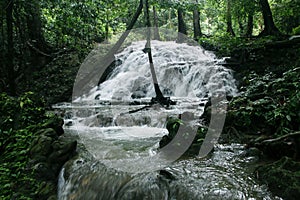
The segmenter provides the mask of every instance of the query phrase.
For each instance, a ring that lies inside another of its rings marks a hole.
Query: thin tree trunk
[[[109,17],[108,13],[106,13],[106,17],[105,30],[105,40],[108,40],[109,34]]]
[[[231,0],[227,0],[227,7],[226,16],[227,30],[226,30],[230,35],[235,36],[235,34],[233,30],[232,23],[231,7]]]
[[[158,27],[158,19],[156,9],[154,5],[153,7],[153,13],[154,21],[153,19],[154,23],[154,39],[157,40],[161,40]]]
[[[253,11],[250,11],[248,14],[247,27],[245,36],[247,37],[251,37],[253,33]]]
[[[181,43],[184,42],[185,35],[187,35],[187,30],[186,25],[184,21],[183,15],[183,11],[182,8],[178,8],[177,12],[178,14],[178,35],[177,42]]]
[[[264,21],[264,30],[259,34],[260,36],[269,35],[281,35],[281,34],[277,27],[275,26],[272,14],[268,0],[260,0],[259,2],[261,7]]]
[[[6,11],[7,32],[7,50],[8,48],[7,57],[7,67],[9,88],[11,95],[16,95],[15,73],[14,68],[14,50],[13,31],[13,9],[14,1],[12,0],[8,0],[8,5]]]
[[[103,62],[103,66],[111,66],[114,61],[115,61],[115,57],[114,55],[119,49],[124,42],[128,35],[129,35],[130,31],[133,27],[141,13],[143,8],[143,0],[140,0],[139,6],[138,7],[135,13],[127,27],[125,32],[123,32],[123,33],[119,39],[115,44],[110,50],[105,58]],[[97,85],[99,85],[106,80],[107,77],[113,69],[114,68],[107,67],[104,72],[103,72],[101,77],[99,77],[99,80]],[[83,80],[83,85],[86,84]],[[85,78],[88,80],[90,77]],[[81,85],[81,83],[78,84]]]
[[[148,54],[149,63],[150,65],[150,69],[154,86],[155,91],[156,95],[156,100],[159,102],[163,100],[164,98],[164,97],[159,87],[159,86],[155,70],[153,62],[152,54],[151,49],[151,26],[149,9],[149,5],[148,0],[145,0],[145,4],[144,11],[145,11],[146,27],[148,28],[147,33],[147,41],[146,46],[144,50],[144,52]]]
[[[193,11],[193,20],[194,36],[194,40],[198,41],[200,39],[198,38],[202,36],[202,35],[200,23],[200,14],[197,6],[196,5]],[[198,4],[198,1],[197,2]]]
[[[4,78],[5,71],[4,68],[4,59],[5,55],[4,46],[5,37],[4,28],[4,12],[1,12],[0,27],[1,25],[0,41],[2,41],[4,42],[0,42],[0,49],[2,49],[1,53],[0,54],[0,91],[4,90],[6,84],[5,83],[3,78]],[[1,6],[1,10],[5,11],[4,10],[4,3],[2,3]]]

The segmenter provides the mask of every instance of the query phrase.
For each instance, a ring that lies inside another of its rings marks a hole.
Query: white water
[[[173,42],[152,41],[151,45],[154,64],[159,84],[164,95],[178,97],[203,97],[209,93],[216,92],[217,89],[225,89],[228,94],[235,95],[237,91],[231,71],[217,64],[218,61],[212,53],[206,51],[199,46],[192,46],[185,44],[180,44]],[[122,64],[116,68],[107,81],[101,84],[99,88],[95,87],[88,96],[77,99],[77,101],[98,99],[105,100],[130,100],[133,94],[138,94],[144,97],[155,97],[148,59],[148,55],[143,52],[145,45],[145,41],[135,42],[118,55],[116,55],[116,59],[120,60]]]
[[[133,113],[128,112],[142,107],[145,105],[128,105],[133,101],[132,94],[138,94],[143,98],[135,101],[149,102],[151,97],[155,97],[147,55],[142,52],[146,41],[134,43],[126,48],[120,54],[116,55],[117,59],[121,60],[122,64],[115,69],[107,81],[92,89],[90,93],[79,98],[71,104],[56,107],[71,113],[69,120],[74,124],[65,130],[72,135],[79,134],[79,143],[83,145],[88,153],[79,150],[79,158],[69,162],[67,167],[61,172],[59,194],[59,199],[191,199],[272,199],[265,187],[259,186],[243,168],[257,158],[245,157],[242,145],[230,145],[224,148],[220,144],[211,156],[203,160],[198,159],[182,160],[162,167],[174,176],[175,180],[169,180],[158,173],[156,163],[152,156],[157,154],[158,143],[162,136],[166,134],[165,123],[168,117],[175,116],[184,112],[191,112],[198,118],[203,112],[203,102],[207,101],[206,97],[219,90],[225,90],[228,95],[235,95],[237,91],[234,82],[231,71],[217,64],[218,61],[213,54],[203,50],[201,47],[175,43],[154,41],[152,44],[153,58],[159,84],[165,96],[169,96],[178,103],[167,109],[160,106],[156,106]],[[197,126],[197,119],[192,126]]]

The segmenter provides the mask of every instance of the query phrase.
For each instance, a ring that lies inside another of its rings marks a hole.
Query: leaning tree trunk
[[[231,0],[227,0],[227,5],[226,18],[227,30],[226,30],[230,35],[235,36],[235,34],[233,30],[232,23],[231,7]]]
[[[249,11],[247,19],[247,26],[245,36],[247,37],[251,37],[253,33],[253,11]]]
[[[158,18],[155,6],[153,6],[153,13],[154,21],[153,19],[154,25],[154,39],[157,40],[161,40],[158,27]]]
[[[194,40],[198,41],[200,39],[198,38],[202,36],[202,34],[200,24],[200,15],[199,10],[197,6],[198,5],[196,5],[193,11],[193,20],[194,36]],[[198,1],[197,2],[198,4]]]
[[[11,95],[16,95],[15,72],[14,69],[14,62],[13,64],[14,58],[14,50],[13,31],[13,9],[14,1],[12,0],[8,0],[7,3],[6,15],[7,31],[7,68],[8,78],[9,88]]]
[[[259,0],[259,1],[262,11],[264,22],[264,30],[259,34],[260,36],[273,35],[281,35],[281,34],[277,27],[275,26],[272,14],[268,0]]]
[[[187,30],[186,25],[184,21],[183,15],[183,11],[182,8],[178,8],[177,12],[178,14],[178,35],[177,42],[181,43],[184,42],[185,35],[187,35]]]

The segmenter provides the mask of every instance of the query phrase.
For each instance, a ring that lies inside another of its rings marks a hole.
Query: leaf
[[[23,108],[24,104],[24,102],[22,101],[20,101],[20,107]]]
[[[289,115],[287,115],[286,118],[288,121],[291,121],[291,116]]]

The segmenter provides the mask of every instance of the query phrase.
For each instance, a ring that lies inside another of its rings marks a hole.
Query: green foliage
[[[86,0],[82,1],[61,1],[58,3],[54,1],[42,1],[41,5],[42,7],[42,15],[45,26],[45,36],[48,41],[58,47],[73,46],[80,49],[85,46],[89,46],[95,42],[100,42],[109,38],[112,34],[125,30],[128,16],[129,8],[132,2],[126,2],[118,0],[110,1],[103,1]]]
[[[294,28],[298,26],[299,26],[300,22],[300,11],[299,13],[300,7],[299,0],[277,0],[276,3],[271,4],[275,23],[280,30],[287,34],[291,34],[293,29]]]
[[[252,39],[239,37],[233,37],[228,34],[229,33],[225,33],[223,34],[217,35],[210,37],[206,38],[204,37],[199,39],[199,44],[205,48],[206,49],[215,51],[217,55],[220,55],[221,57],[228,56],[232,56],[232,53],[236,51],[246,50],[249,51],[252,49],[260,48],[264,48],[266,43],[274,41],[276,41],[276,37],[275,36],[271,36],[261,37],[256,39]]]
[[[299,35],[300,33],[300,25],[296,27],[292,30],[293,35]]]
[[[200,45],[204,47],[204,48],[211,49],[224,56],[229,56],[231,52],[235,49],[244,47],[245,43],[242,38],[237,37],[233,37],[226,33],[223,33],[225,34],[213,36],[208,38],[201,38],[199,41]]]
[[[0,164],[1,162],[0,171],[1,175],[0,178],[1,186],[0,195],[0,199],[32,199],[38,190],[39,185],[40,183],[34,178],[33,171],[28,169],[29,149],[35,133],[42,124],[47,118],[45,114],[44,101],[31,92],[28,92],[18,98],[11,97],[4,93],[0,93],[0,114],[1,112],[0,121]]]
[[[300,118],[299,109],[300,111],[300,84],[299,82],[300,78],[299,67],[285,72],[282,76],[277,77],[271,72],[263,76],[253,73],[244,79],[245,85],[241,90],[243,91],[241,97],[234,98],[230,103],[230,109],[228,115],[228,121],[232,126],[236,127],[240,130],[250,132],[256,134],[260,133],[269,134],[282,135],[299,130]]]

